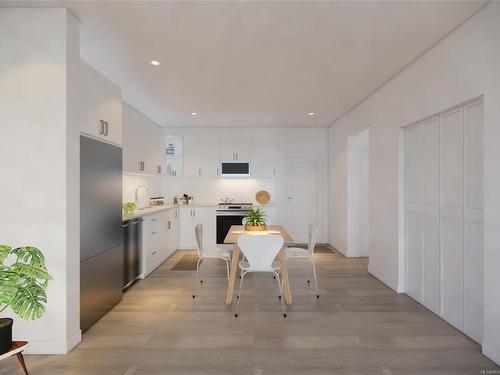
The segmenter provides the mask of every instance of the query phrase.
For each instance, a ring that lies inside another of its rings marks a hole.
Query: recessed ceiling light
[[[309,112],[308,115],[311,116],[315,115],[315,113],[313,112]]]
[[[160,64],[160,62],[156,60],[151,60],[151,61],[150,63],[155,66],[161,65]]]
[[[198,115],[197,114],[197,112],[192,112],[191,114],[194,116]]]

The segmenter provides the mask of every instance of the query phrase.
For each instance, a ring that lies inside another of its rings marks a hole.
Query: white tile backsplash
[[[138,186],[143,185],[149,187],[150,197],[159,196],[161,195],[161,178],[153,176],[147,176],[125,173],[123,173],[123,195],[122,193],[123,202],[134,202],[135,198],[135,190]],[[145,198],[145,193],[144,189],[141,189],[140,194],[140,198],[141,200]]]
[[[250,202],[255,203],[255,194],[260,190],[267,190],[271,196],[271,204],[273,202],[275,187],[275,180],[271,179],[237,178],[186,178],[178,177],[176,178],[163,178],[161,183],[162,187],[162,194],[165,198],[167,202],[172,202],[175,196],[180,197],[185,193],[194,197],[194,202],[207,203],[218,203],[221,198],[226,198],[234,199],[235,202]]]

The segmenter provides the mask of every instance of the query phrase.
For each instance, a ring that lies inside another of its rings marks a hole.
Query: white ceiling
[[[486,3],[481,1],[349,2],[256,2],[59,1],[42,4],[67,6],[81,21],[81,56],[122,88],[124,100],[162,126],[201,127],[326,127],[468,18]],[[153,58],[162,64],[156,68],[149,63]],[[307,112],[315,112],[316,116],[309,116]]]

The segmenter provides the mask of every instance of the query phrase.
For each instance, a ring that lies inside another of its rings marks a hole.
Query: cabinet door
[[[185,177],[196,177],[201,176],[202,172],[203,146],[203,140],[201,137],[189,136],[184,136],[184,164],[183,171]]]
[[[162,150],[163,134],[160,128],[132,108],[127,105],[123,105],[123,162],[124,170],[129,172],[157,175],[157,165],[161,164],[162,159],[161,156]]]
[[[146,173],[153,175],[162,175],[164,171],[165,163],[165,155],[164,150],[165,146],[164,137],[163,133],[161,129],[154,124],[148,131],[148,142],[149,146],[146,151],[147,153]]]
[[[251,137],[245,136],[222,136],[220,140],[220,157],[221,161],[229,161],[234,160],[247,161],[251,161],[252,158]]]
[[[219,137],[205,137],[203,140],[203,147],[202,170],[202,176],[209,177],[214,177],[218,176],[219,172]]]
[[[277,164],[278,158],[276,150],[276,144],[275,139],[271,136],[259,136],[254,138],[252,143],[253,155],[251,167],[251,173],[252,177],[271,178],[276,176],[277,172]]]
[[[194,225],[201,223],[203,227],[203,247],[206,249],[214,248],[216,245],[216,209],[211,207],[198,207],[194,209],[194,214],[193,221]]]
[[[194,238],[193,213],[193,209],[190,207],[180,207],[179,210],[179,249],[195,249]]]
[[[170,211],[171,214],[170,219],[170,237],[169,242],[172,253],[173,254],[178,248],[178,227],[179,229],[178,222],[178,211],[179,210],[175,209]]]
[[[118,145],[122,145],[122,111],[121,90],[109,80],[94,69],[84,61],[80,62],[80,84],[79,99],[80,103],[79,107],[81,123],[80,124],[80,130],[85,133],[95,137],[101,138]]]

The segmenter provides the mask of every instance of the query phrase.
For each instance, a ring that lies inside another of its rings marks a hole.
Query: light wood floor
[[[499,369],[481,353],[479,345],[468,338],[407,296],[397,294],[366,272],[367,259],[349,259],[337,254],[320,253],[316,255],[321,298],[317,301],[312,287],[306,284],[303,262],[289,264],[294,305],[289,310],[287,319],[282,317],[272,277],[268,275],[250,275],[244,286],[239,318],[234,318],[233,307],[225,307],[225,267],[215,261],[208,263],[206,279],[196,299],[192,299],[192,271],[170,271],[182,255],[178,252],[147,279],[136,284],[126,293],[122,302],[84,334],[83,342],[68,355],[54,356],[29,355],[25,358],[32,374],[103,374],[107,375],[172,374],[240,374],[257,375],[379,374],[383,375],[410,374],[480,374],[482,369]],[[14,357],[0,363],[0,374],[22,374]]]

